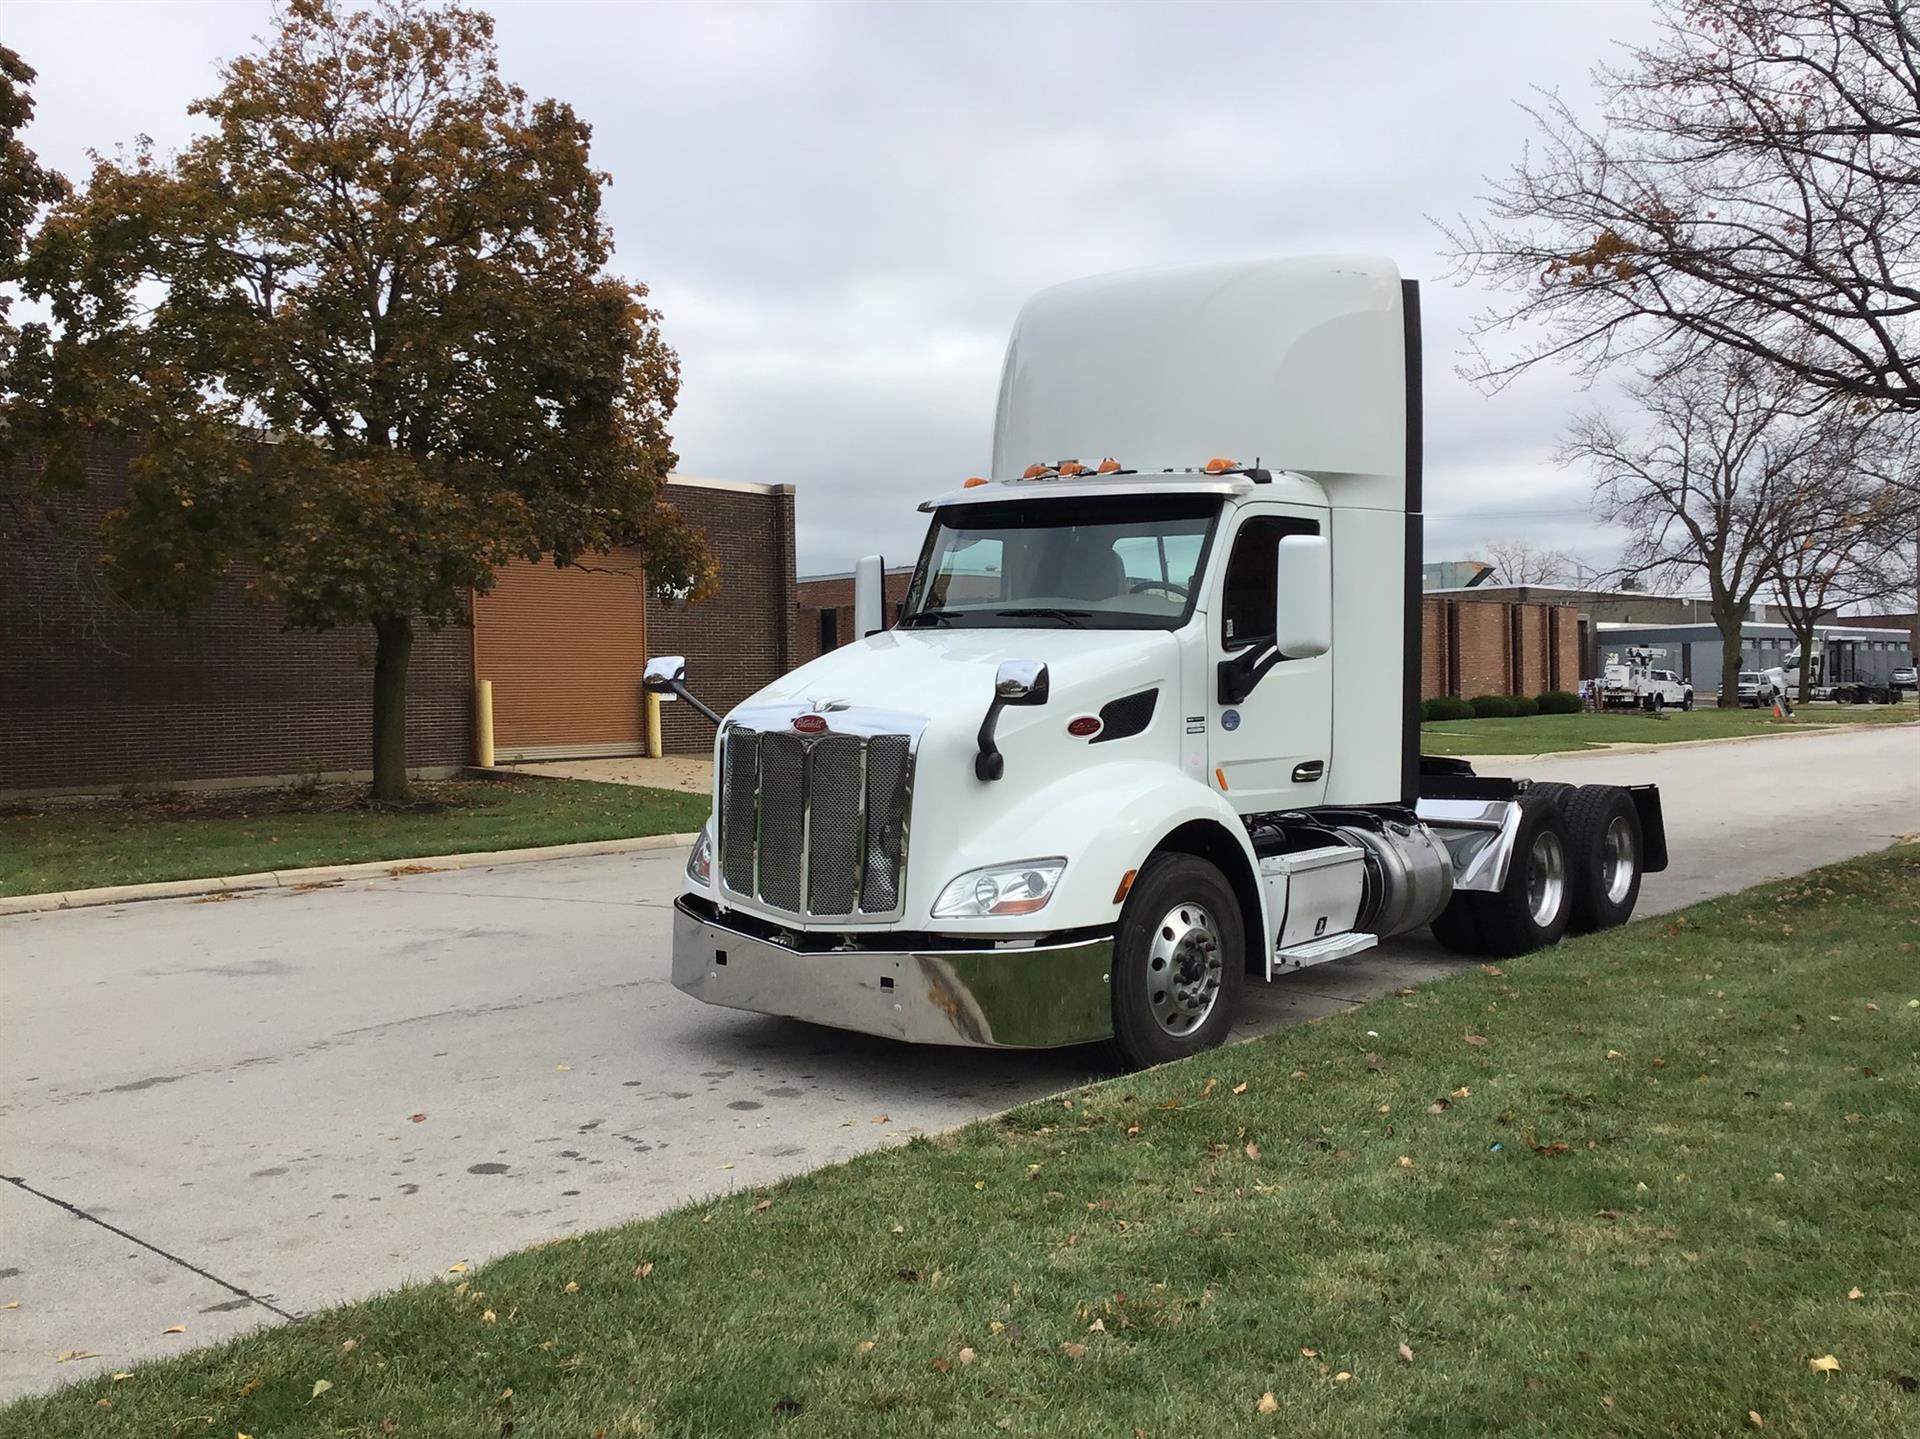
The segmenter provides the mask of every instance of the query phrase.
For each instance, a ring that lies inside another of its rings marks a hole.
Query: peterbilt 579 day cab
[[[1316,257],[1087,279],[1041,293],[1021,313],[1005,359],[990,474],[924,503],[930,528],[898,623],[880,629],[878,563],[862,563],[853,642],[790,673],[719,718],[712,818],[694,846],[674,918],[673,983],[706,1002],[920,1042],[1027,1047],[1107,1040],[1134,1066],[1175,1059],[1226,1037],[1246,983],[1355,954],[1425,925],[1455,951],[1508,956],[1627,919],[1644,873],[1666,864],[1659,798],[1653,787],[1535,786],[1419,755],[1421,500],[1418,292],[1388,261]],[[649,687],[691,700],[683,662],[665,657],[649,665]]]

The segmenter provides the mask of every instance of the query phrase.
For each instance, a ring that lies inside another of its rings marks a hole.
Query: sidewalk
[[[536,761],[495,765],[495,772],[564,779],[626,784],[696,793],[711,792],[713,763],[709,757],[669,756],[657,760],[634,756],[591,759]]]

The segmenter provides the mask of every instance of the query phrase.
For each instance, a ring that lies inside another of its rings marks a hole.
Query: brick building
[[[853,603],[855,578],[850,571],[799,578],[796,588],[798,615],[797,635],[798,655],[797,665],[848,642],[854,635]],[[889,568],[885,573],[883,614],[887,624],[891,625],[903,606],[913,567]]]
[[[98,525],[123,496],[129,452],[102,444],[91,455],[82,491],[43,499],[29,489],[34,467],[24,462],[0,472],[0,794],[97,791],[139,786],[366,773],[370,764],[373,637],[367,626],[319,633],[286,629],[277,613],[247,601],[238,575],[186,621],[128,607],[108,592],[99,574]],[[706,538],[721,567],[721,595],[700,605],[665,604],[647,595],[639,567],[616,554],[571,569],[514,565],[476,608],[477,624],[417,629],[409,675],[409,761],[421,775],[446,774],[474,760],[474,679],[495,679],[496,753],[633,753],[639,748],[642,705],[638,678],[647,653],[685,653],[701,697],[728,706],[796,663],[792,488],[674,479],[667,496]],[[711,747],[710,726],[668,704],[663,729],[668,751],[700,753]]]

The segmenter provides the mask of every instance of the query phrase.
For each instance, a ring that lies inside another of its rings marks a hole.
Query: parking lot
[[[913,1049],[782,1021],[702,1008],[668,984],[668,915],[684,854],[667,852],[403,877],[205,902],[174,901],[0,919],[0,1176],[0,1305],[0,1397],[206,1341],[511,1249],[835,1160],[1077,1083],[1092,1073],[1089,1055]],[[1666,909],[1881,846],[1920,823],[1920,731],[1892,729],[1542,761],[1481,761],[1481,768],[1579,782],[1657,781],[1664,789],[1674,867],[1646,883],[1642,912]],[[1254,989],[1243,1033],[1258,1034],[1457,969],[1422,938]]]

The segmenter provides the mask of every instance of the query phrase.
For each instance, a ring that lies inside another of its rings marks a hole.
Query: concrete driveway
[[[521,1246],[778,1177],[1073,1085],[1092,1073],[1088,1055],[924,1050],[699,1006],[668,984],[668,909],[685,856],[666,852],[415,876],[201,902],[172,901],[0,919],[0,1198],[0,1306],[0,1397],[194,1345]],[[1655,780],[1664,786],[1675,867],[1646,883],[1644,913],[1872,849],[1920,823],[1920,732],[1909,728],[1507,765],[1511,771],[1575,781]],[[1422,939],[1256,988],[1243,1032],[1255,1034],[1459,968]]]

